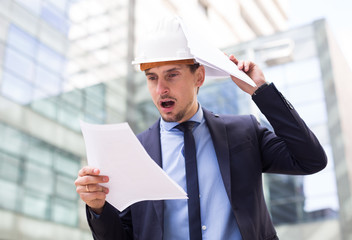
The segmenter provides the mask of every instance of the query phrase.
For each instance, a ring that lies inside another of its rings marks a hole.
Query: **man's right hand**
[[[99,175],[101,170],[87,166],[81,169],[78,173],[78,178],[75,180],[76,190],[82,200],[97,214],[101,214],[103,207],[105,203],[106,193],[108,195],[109,189],[100,185],[100,183],[107,183],[109,180],[108,176],[103,176]]]

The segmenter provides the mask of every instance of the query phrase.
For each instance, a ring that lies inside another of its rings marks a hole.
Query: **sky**
[[[306,24],[318,19],[325,18],[336,39],[340,46],[351,69],[352,69],[352,1],[348,0],[290,0],[289,3],[288,15],[289,19],[289,26],[291,27],[300,26]]]

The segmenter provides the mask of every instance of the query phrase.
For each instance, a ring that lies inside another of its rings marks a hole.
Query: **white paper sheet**
[[[139,201],[148,200],[177,199],[187,199],[187,195],[185,191],[164,172],[149,156],[127,123],[102,125],[91,124],[81,121],[81,127],[86,147],[88,165],[100,169],[101,175],[105,175],[109,176],[110,181],[104,185],[110,190],[106,200],[121,212],[130,205]]]
[[[205,66],[206,70],[206,76],[214,78],[219,77],[229,77],[231,75],[249,84],[254,87],[256,86],[253,80],[246,74],[242,71],[238,69],[237,65],[232,62],[226,55],[217,48],[213,46],[203,37],[197,34],[197,31],[193,31],[186,26],[182,19],[178,17],[180,23],[183,31],[187,39],[188,45],[193,56],[195,57],[196,61]]]

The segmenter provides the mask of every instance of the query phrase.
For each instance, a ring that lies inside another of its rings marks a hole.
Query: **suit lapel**
[[[144,136],[142,140],[142,143],[145,149],[153,160],[161,167],[162,167],[161,153],[160,133],[160,121],[157,121],[153,126],[148,129],[148,131]]]
[[[147,133],[144,136],[141,141],[145,149],[152,159],[161,167],[162,167],[161,147],[160,138],[160,121],[157,121],[153,126],[149,128]],[[164,220],[163,215],[164,205],[162,200],[158,201],[152,201],[153,206],[156,213],[157,219],[160,225],[162,236],[163,234],[163,222]]]
[[[219,116],[212,113],[203,108],[204,116],[212,138],[213,143],[219,165],[220,170],[227,194],[231,203],[232,203],[231,194],[231,185],[230,164],[229,147],[228,143],[227,132],[225,124]]]

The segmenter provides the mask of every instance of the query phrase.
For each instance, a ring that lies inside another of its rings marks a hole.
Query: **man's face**
[[[145,71],[149,91],[152,97],[154,103],[164,120],[170,122],[182,122],[191,118],[196,112],[198,108],[197,97],[197,90],[203,83],[205,74],[203,66],[200,66],[193,74],[190,70],[189,66],[181,64],[176,64],[174,65],[165,65],[149,69]]]

